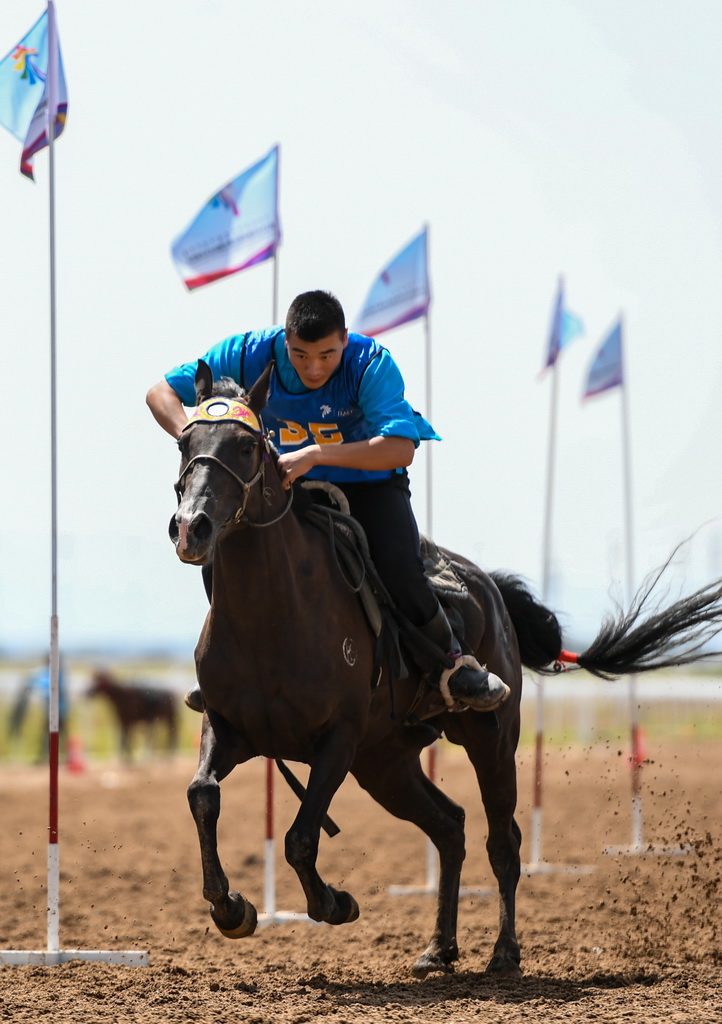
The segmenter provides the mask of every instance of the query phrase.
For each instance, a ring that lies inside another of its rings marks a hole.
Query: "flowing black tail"
[[[540,602],[522,578],[504,572],[496,571],[489,574],[499,590],[513,623],[519,644],[521,660],[524,666],[537,671],[544,671],[545,667],[558,660],[562,649],[562,630],[556,615]]]
[[[662,668],[684,665],[721,654],[704,649],[710,640],[722,630],[722,581],[716,580],[666,608],[650,607],[652,594],[676,552],[662,567],[647,578],[631,603],[630,611],[606,618],[593,643],[574,659],[578,666],[601,678],[612,679],[624,674],[642,673]],[[555,615],[537,599],[522,580],[508,574],[496,572],[490,574],[500,591],[517,633],[522,663],[527,667],[542,672],[557,672],[563,659],[561,627]]]

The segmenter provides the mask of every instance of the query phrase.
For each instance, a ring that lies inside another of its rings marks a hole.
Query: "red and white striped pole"
[[[48,67],[44,97],[47,107],[46,129],[49,154],[49,238],[50,260],[50,392],[51,504],[51,609],[49,663],[48,727],[49,733],[49,827],[47,894],[48,899],[47,950],[0,950],[0,964],[33,964],[54,965],[73,959],[110,962],[133,966],[148,965],[148,953],[139,951],[61,950],[59,942],[59,802],[58,779],[59,753],[59,673],[60,669],[58,628],[57,543],[57,480],[56,317],[54,150],[55,122],[58,102],[59,46],[53,0],[49,0],[47,10]]]
[[[564,281],[559,277],[558,296],[549,344],[555,346],[551,363],[547,362],[552,378],[548,435],[546,487],[542,560],[542,601],[547,605],[550,595],[553,525],[553,507],[556,461],[559,382],[559,352],[562,345],[563,323],[563,297]],[[540,674],[535,678],[537,683],[532,815],[531,822],[530,860],[524,867],[525,873],[529,875],[559,870],[568,873],[584,873],[590,868],[565,865],[554,866],[544,861],[542,853],[542,779],[544,736],[544,677]]]
[[[263,926],[291,921],[315,923],[308,915],[299,912],[281,911],[276,910],[275,830],[274,825],[274,760],[270,758],[265,758],[265,827],[264,850],[264,912],[258,915],[258,924]]]
[[[550,367],[552,382],[548,435],[546,489],[542,561],[542,600],[545,604],[549,598],[551,567],[553,506],[556,454],[556,439],[558,414],[559,362],[558,353]],[[529,863],[526,867],[527,872],[536,872],[549,869],[543,865],[542,850],[542,777],[544,722],[544,677],[538,674],[537,681],[535,744],[533,787],[532,825]],[[563,290],[563,281],[560,277],[559,286],[560,303]],[[561,331],[560,325],[555,321],[554,330]]]

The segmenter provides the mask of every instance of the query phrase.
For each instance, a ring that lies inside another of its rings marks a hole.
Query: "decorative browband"
[[[227,420],[234,420],[257,432],[261,433],[261,427],[258,419],[252,410],[246,405],[236,400],[220,397],[213,397],[199,405],[191,416],[183,429],[196,422],[213,422]]]

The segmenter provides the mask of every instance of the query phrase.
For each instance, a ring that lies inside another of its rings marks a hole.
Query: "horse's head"
[[[112,688],[112,680],[108,672],[103,670],[96,670],[92,675],[90,684],[85,694],[86,697],[93,697],[102,694],[107,694],[108,690]]]
[[[227,377],[215,384],[209,367],[201,359],[195,379],[198,408],[181,433],[178,443],[181,454],[180,472],[175,487],[180,504],[170,523],[169,532],[180,560],[200,566],[211,560],[216,542],[231,525],[249,523],[262,526],[262,502],[270,500],[265,478],[267,468],[271,465],[268,441],[259,418],[267,399],[272,362],[247,394]],[[258,523],[251,518],[251,509],[257,515]]]

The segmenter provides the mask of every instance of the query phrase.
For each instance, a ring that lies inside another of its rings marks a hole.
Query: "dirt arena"
[[[123,767],[97,764],[77,775],[61,770],[61,947],[148,950],[151,966],[135,968],[73,961],[56,967],[0,966],[0,1021],[88,1024],[93,1022],[295,1024],[327,1018],[335,1024],[360,1021],[527,1022],[722,1022],[722,851],[719,755],[714,744],[687,744],[651,751],[644,772],[645,839],[657,846],[690,846],[686,857],[603,855],[603,847],[630,842],[629,785],[626,752],[605,745],[552,752],[546,758],[544,856],[554,867],[592,866],[589,874],[558,870],[521,879],[517,920],[525,973],[520,980],[496,980],[483,974],[496,935],[497,902],[484,891],[493,883],[484,850],[485,831],[471,771],[461,752],[446,746],[440,751],[438,772],[444,788],[467,809],[467,855],[462,884],[473,891],[461,898],[458,934],[461,957],[454,974],[414,981],[409,969],[431,934],[434,904],[428,895],[389,896],[388,886],[425,882],[426,841],[412,826],[392,820],[349,780],[335,799],[331,812],[343,831],[333,841],[324,836],[319,864],[326,880],[352,890],[362,907],[359,921],[339,928],[296,922],[259,929],[254,937],[234,942],[223,938],[211,923],[202,895],[196,836],[184,793],[194,767],[188,760]],[[46,770],[6,768],[0,781],[0,948],[41,949],[46,946]],[[224,782],[220,850],[231,882],[263,909],[263,764],[258,760]],[[281,861],[279,839],[278,908],[303,911],[297,878]],[[520,825],[530,832],[531,753],[520,755]],[[294,799],[278,779],[276,809],[279,837],[291,820]]]

